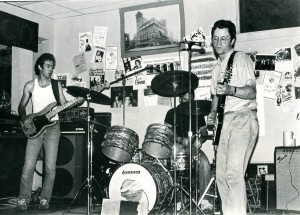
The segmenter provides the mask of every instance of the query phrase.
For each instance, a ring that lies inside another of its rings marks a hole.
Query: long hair
[[[37,59],[34,67],[35,73],[38,76],[40,73],[40,71],[38,67],[39,66],[43,67],[43,66],[46,60],[47,61],[52,61],[54,64],[54,68],[56,64],[56,62],[55,57],[50,53],[45,53],[43,54]]]

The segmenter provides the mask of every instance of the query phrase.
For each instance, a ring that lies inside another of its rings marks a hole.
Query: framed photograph
[[[121,58],[136,56],[150,55],[152,54],[172,52],[178,51],[180,44],[185,33],[183,1],[181,0],[175,0],[171,1],[166,1],[155,3],[125,8],[120,9],[121,39]]]

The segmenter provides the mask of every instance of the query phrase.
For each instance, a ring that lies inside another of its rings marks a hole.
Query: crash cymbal
[[[108,128],[109,127],[95,120],[90,120],[90,124],[94,125],[95,128],[101,130],[107,130]],[[86,125],[88,124],[88,120],[83,118],[72,118],[71,120],[75,122],[81,123]]]
[[[210,113],[211,105],[211,101],[205,100],[194,100],[192,101],[191,102],[191,114],[194,115],[207,115]],[[177,110],[182,112],[184,114],[188,115],[189,113],[189,102],[185,102],[180,104],[176,107]]]
[[[182,93],[188,92],[189,90],[189,72],[185,71],[176,70],[174,71],[167,71],[154,77],[152,80],[151,84],[151,88],[154,93],[159,95],[162,96],[169,97],[176,96]],[[191,87],[194,91],[198,86],[198,78],[195,74],[191,73]]]
[[[107,96],[99,92],[86,88],[75,86],[67,86],[67,93],[75,97],[82,97],[86,100],[87,100],[87,96],[89,93],[91,100],[90,98],[90,102],[100,104],[106,105],[110,105],[111,103],[111,99]]]

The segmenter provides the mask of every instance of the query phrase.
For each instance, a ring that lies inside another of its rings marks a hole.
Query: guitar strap
[[[231,55],[228,61],[226,70],[231,72],[233,67],[233,65],[232,67],[234,57],[237,52],[238,51],[234,51]]]
[[[54,79],[51,79],[52,91],[53,89],[54,96],[56,100],[57,104],[57,105],[61,105],[60,103],[59,94],[58,85],[58,81]]]

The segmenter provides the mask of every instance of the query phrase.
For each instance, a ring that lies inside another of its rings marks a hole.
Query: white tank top
[[[37,113],[41,111],[48,105],[51,103],[56,102],[52,88],[51,82],[49,86],[45,87],[40,87],[38,81],[37,77],[35,80],[34,88],[32,93],[32,97],[33,113]],[[54,120],[58,120],[58,116],[57,114],[52,118],[52,122]]]

